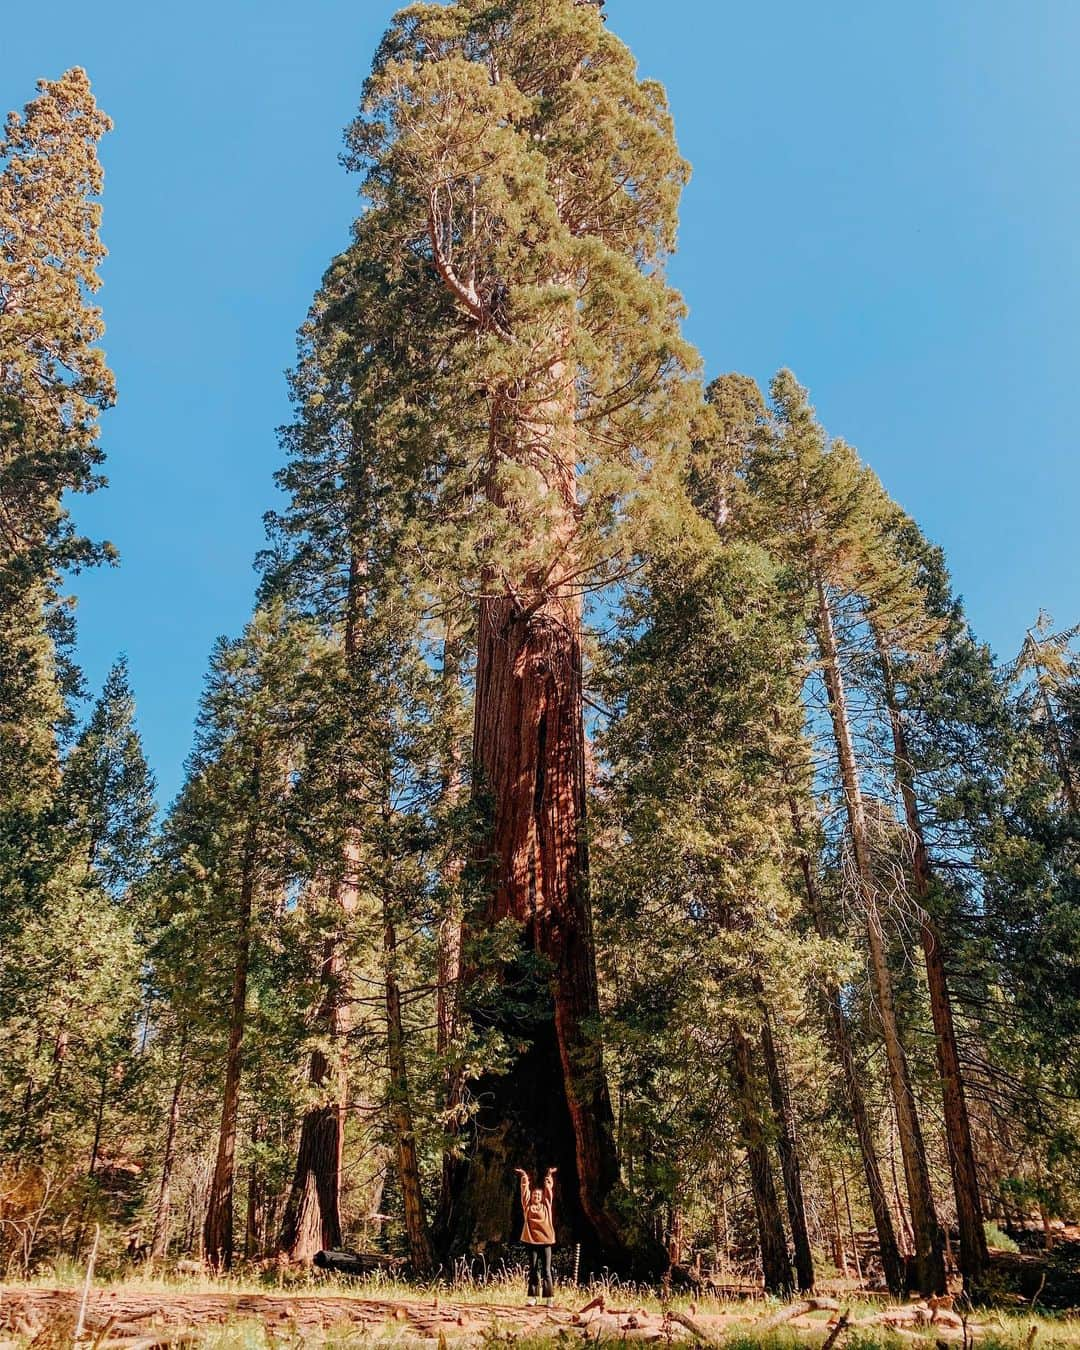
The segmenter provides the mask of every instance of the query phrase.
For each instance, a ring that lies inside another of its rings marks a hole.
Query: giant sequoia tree
[[[511,920],[551,973],[530,1018],[527,1049],[502,1073],[474,1086],[481,1125],[443,1224],[450,1249],[484,1249],[504,1242],[511,1228],[512,1167],[519,1162],[561,1165],[566,1207],[583,1215],[592,1246],[627,1264],[651,1259],[615,1204],[619,1176],[601,1050],[592,1028],[597,1002],[585,843],[582,693],[582,596],[614,575],[633,543],[628,525],[681,433],[681,379],[691,357],[677,333],[682,304],[664,282],[662,261],[673,245],[679,192],[686,176],[660,86],[637,80],[631,53],[604,28],[597,8],[567,0],[516,0],[496,8],[481,0],[418,5],[402,12],[383,41],[351,139],[375,216],[400,253],[425,260],[419,289],[439,292],[446,356],[455,373],[452,404],[440,410],[454,425],[467,460],[453,481],[463,497],[444,496],[449,516],[467,515],[471,548],[450,583],[474,598],[477,627],[473,764],[475,791],[489,812],[488,897],[478,927]],[[428,560],[449,554],[427,540]]]

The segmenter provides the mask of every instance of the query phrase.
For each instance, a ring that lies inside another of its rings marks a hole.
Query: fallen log
[[[797,1317],[816,1311],[839,1311],[840,1305],[835,1299],[814,1297],[786,1306],[771,1316],[757,1321],[753,1327],[755,1333],[767,1331]]]
[[[668,1308],[665,1313],[666,1319],[677,1323],[689,1330],[696,1339],[707,1346],[716,1346],[718,1343],[708,1331],[692,1318],[674,1309]]]
[[[394,1272],[401,1272],[408,1262],[403,1258],[390,1256],[380,1253],[361,1253],[346,1249],[325,1249],[316,1253],[312,1262],[318,1268],[342,1274],[360,1276],[376,1270]]]

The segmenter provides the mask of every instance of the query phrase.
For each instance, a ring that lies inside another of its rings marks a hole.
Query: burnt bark
[[[340,1247],[342,1243],[338,1211],[339,1183],[341,1164],[341,1109],[336,1103],[311,1108],[303,1117],[295,1172],[282,1220],[278,1246],[280,1251],[294,1261],[308,1261],[319,1249]]]
[[[896,1011],[877,881],[874,874],[867,818],[859,778],[830,602],[822,579],[816,581],[817,603],[817,632],[822,658],[822,669],[840,767],[844,799],[861,903],[864,910],[877,1014],[882,1031],[914,1231],[916,1272],[920,1291],[929,1296],[945,1291],[944,1235],[935,1210],[923,1137],[915,1102],[909,1065]]]
[[[762,1116],[762,1104],[753,1071],[750,1042],[738,1025],[733,1023],[731,1031],[731,1050],[730,1063],[741,1133],[746,1151],[759,1238],[765,1292],[786,1296],[794,1292],[795,1280],[789,1256],[780,1207],[772,1172],[767,1135]]]
[[[204,1258],[215,1268],[230,1269],[233,1258],[233,1198],[240,1087],[243,1063],[243,1045],[254,904],[258,867],[258,806],[260,795],[261,748],[256,744],[251,768],[249,817],[243,842],[234,952],[234,968],[224,1089],[217,1152],[203,1228]]]
[[[940,930],[931,913],[934,879],[916,794],[914,772],[888,648],[880,632],[875,632],[893,741],[895,770],[912,845],[911,879],[918,908],[921,944],[924,956],[942,1097],[947,1149],[957,1213],[960,1244],[960,1268],[967,1293],[975,1292],[984,1278],[989,1260],[983,1219],[977,1167]]]

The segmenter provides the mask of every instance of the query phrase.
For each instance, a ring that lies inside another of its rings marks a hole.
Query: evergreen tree
[[[474,783],[491,811],[491,895],[481,926],[511,917],[528,930],[528,942],[555,968],[551,1006],[534,1021],[531,1051],[515,1072],[484,1079],[481,1132],[503,1144],[472,1158],[462,1176],[448,1244],[456,1251],[501,1245],[509,1228],[514,1164],[558,1161],[571,1210],[579,1207],[596,1247],[626,1264],[654,1265],[661,1257],[620,1216],[611,1111],[599,1045],[589,1031],[597,1000],[586,878],[581,630],[583,594],[612,576],[634,541],[626,526],[681,437],[682,371],[692,358],[677,334],[681,305],[665,284],[661,264],[674,239],[676,202],[685,174],[660,88],[636,79],[631,54],[605,30],[596,7],[520,0],[498,11],[475,0],[416,6],[404,11],[384,38],[350,142],[383,236],[424,263],[419,285],[427,311],[453,377],[453,398],[439,409],[468,459],[440,484],[441,534],[423,542],[425,561],[439,563],[441,586],[477,597]],[[520,1117],[522,1078],[538,1082],[538,1098],[566,1104],[532,1129]]]
[[[98,343],[103,331],[100,312],[87,298],[101,285],[97,270],[106,253],[99,238],[102,173],[96,147],[112,123],[96,106],[85,71],[76,66],[56,81],[39,81],[40,95],[20,114],[10,113],[0,145],[0,314],[4,318],[0,347],[0,585],[5,591],[22,578],[51,575],[58,567],[89,562],[104,552],[75,534],[62,500],[64,492],[89,490],[101,484],[95,473],[103,458],[97,443],[97,415],[114,400],[114,383]]]
[[[618,976],[620,1016],[633,1017],[632,1007],[665,1008],[664,1035],[649,1041],[649,1059],[692,1061],[702,1097],[715,1099],[717,1072],[726,1073],[731,1116],[746,1150],[766,1289],[780,1293],[794,1286],[770,1155],[774,1142],[782,1149],[786,1199],[794,1224],[801,1287],[813,1285],[798,1158],[780,1073],[774,1025],[778,1013],[790,1018],[799,1007],[813,949],[792,923],[793,900],[783,869],[784,804],[777,755],[796,713],[783,673],[795,637],[776,598],[776,578],[765,553],[753,544],[719,541],[703,522],[692,536],[657,550],[639,586],[630,593],[618,640],[606,656],[604,688],[614,713],[601,741],[610,763],[610,780],[605,783],[600,885],[610,916],[604,935],[617,944],[604,961]],[[752,1040],[762,1043],[765,1074],[753,1064]],[[625,953],[628,946],[648,955],[642,964]],[[666,1104],[655,1100],[653,1110],[662,1117]]]
[[[771,389],[777,433],[761,442],[751,466],[751,481],[757,495],[761,536],[791,568],[808,601],[847,822],[852,890],[864,914],[876,1006],[883,1037],[914,1230],[918,1284],[926,1294],[944,1289],[944,1236],[937,1218],[909,1061],[898,1015],[884,919],[888,898],[873,812],[868,802],[851,713],[841,643],[845,607],[854,608],[856,623],[867,615],[883,628],[903,627],[909,641],[930,645],[935,629],[928,616],[921,625],[914,618],[925,606],[915,578],[897,562],[875,512],[877,497],[854,452],[841,442],[827,443],[802,390],[786,370],[775,378]]]
[[[96,106],[85,72],[75,67],[56,81],[40,81],[40,93],[21,114],[9,113],[0,143],[0,641],[5,655],[0,668],[0,880],[6,918],[15,916],[22,904],[36,904],[53,868],[55,800],[60,778],[60,738],[71,726],[70,698],[80,692],[79,677],[69,658],[73,629],[70,606],[59,599],[59,568],[77,567],[112,555],[108,546],[95,546],[76,534],[63,501],[66,492],[90,490],[102,481],[94,474],[103,457],[96,441],[98,414],[114,400],[113,380],[97,343],[103,330],[99,310],[88,302],[104,252],[98,236],[102,177],[96,145],[112,123]]]
[[[154,780],[146,762],[134,720],[135,705],[129,683],[127,661],[121,658],[108,673],[101,695],[63,766],[62,811],[65,831],[81,839],[87,868],[111,894],[119,895],[141,880],[149,863],[152,827],[155,813]]]

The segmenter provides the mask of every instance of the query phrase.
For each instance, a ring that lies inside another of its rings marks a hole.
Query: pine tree
[[[755,462],[769,450],[766,403],[755,383],[747,377],[731,373],[714,379],[707,390],[708,413],[699,426],[690,463],[689,489],[699,512],[730,538],[752,538],[761,533],[754,522],[759,508],[751,485]],[[790,726],[786,735],[780,735],[797,702],[796,689],[802,678],[808,601],[793,578],[778,570],[771,600],[775,622],[789,625],[791,648],[785,659],[795,663],[788,689],[776,689],[772,713],[772,733],[776,746],[775,773],[788,828],[786,850],[795,874],[792,880],[818,939],[823,943],[833,941],[817,876],[820,841],[812,789],[806,769],[813,758],[805,737],[796,735]],[[826,1027],[840,1071],[863,1166],[886,1284],[896,1293],[904,1292],[906,1279],[879,1164],[875,1140],[838,981],[829,975],[822,990]],[[806,1287],[811,1268],[797,1186],[785,1186],[802,1286]],[[773,1071],[770,1089],[780,1121],[784,1119]],[[796,1168],[795,1157],[784,1145],[786,1176]],[[768,1064],[768,1015],[766,1010],[762,1047]]]
[[[147,765],[134,719],[135,705],[129,682],[126,659],[121,658],[109,672],[97,704],[64,764],[61,798],[65,831],[81,840],[88,875],[94,875],[105,889],[118,896],[142,879],[149,863],[152,827],[156,809],[153,777]]]
[[[300,783],[314,883],[305,893],[305,905],[322,909],[321,997],[308,1075],[313,1097],[302,1126],[295,1174],[283,1220],[280,1248],[294,1260],[308,1259],[321,1247],[341,1246],[340,1183],[349,1087],[347,1050],[356,1003],[351,957],[362,931],[385,948],[385,1021],[392,1132],[395,1136],[414,1264],[425,1269],[431,1262],[414,1145],[401,1012],[402,992],[394,966],[399,922],[414,929],[427,892],[422,884],[413,893],[414,910],[391,904],[371,879],[378,841],[402,813],[384,797],[384,786],[404,772],[437,796],[450,792],[450,777],[430,761],[418,765],[396,730],[405,722],[426,728],[432,714],[431,689],[446,685],[413,582],[400,564],[419,490],[414,457],[423,453],[426,422],[420,403],[431,391],[427,380],[422,394],[410,387],[409,330],[392,312],[398,302],[370,234],[361,228],[356,244],[331,266],[301,336],[301,356],[291,385],[298,415],[283,437],[289,460],[278,479],[290,496],[288,509],[270,519],[272,549],[264,556],[264,593],[281,595],[316,623],[328,647],[318,667],[321,711],[306,733],[307,770]],[[411,834],[402,826],[399,843]]]
[[[897,1011],[884,924],[885,890],[875,855],[874,827],[867,803],[849,704],[838,620],[847,601],[854,601],[858,615],[867,611],[880,623],[909,622],[923,601],[917,587],[890,552],[875,513],[876,500],[870,480],[850,448],[839,442],[827,444],[800,387],[786,370],[776,377],[771,388],[778,433],[762,444],[751,471],[758,496],[762,535],[790,565],[807,595],[848,826],[852,883],[864,916],[877,1012],[882,1032],[913,1221],[919,1287],[928,1295],[944,1289],[944,1235],[937,1218],[909,1062]],[[933,626],[927,618],[920,641],[931,642]]]
[[[257,611],[242,640],[217,644],[202,703],[196,742],[184,788],[166,826],[159,874],[153,879],[162,921],[155,943],[156,984],[172,1007],[179,1042],[193,1052],[192,1040],[211,1033],[205,1056],[215,1061],[222,1085],[215,1161],[203,1227],[204,1254],[215,1267],[229,1268],[234,1256],[234,1201],[244,1072],[253,1028],[259,1030],[257,1013],[271,997],[286,1002],[298,975],[286,976],[280,965],[290,952],[281,932],[290,919],[285,900],[301,868],[296,857],[290,781],[301,765],[301,730],[314,711],[303,703],[305,662],[310,658],[307,637],[277,605]]]
[[[56,81],[40,81],[40,94],[21,114],[9,113],[0,143],[0,642],[5,654],[0,671],[0,879],[9,918],[24,904],[36,904],[53,868],[55,800],[60,778],[60,740],[72,725],[71,698],[81,692],[78,674],[69,658],[74,629],[69,605],[59,598],[59,568],[78,567],[112,555],[108,545],[96,546],[76,535],[64,503],[65,492],[90,490],[102,481],[94,474],[103,457],[96,441],[98,414],[114,401],[113,379],[98,344],[102,331],[100,312],[88,300],[100,283],[96,272],[104,253],[98,236],[102,177],[96,145],[112,124],[96,106],[85,72],[75,67]]]
[[[604,785],[599,877],[607,939],[617,950],[605,954],[605,966],[618,970],[621,1009],[667,1001],[670,1040],[650,1044],[650,1057],[691,1063],[704,1097],[715,1091],[716,1065],[727,1066],[731,1119],[746,1153],[766,1289],[780,1293],[795,1287],[770,1153],[778,1145],[789,1213],[795,1223],[800,1285],[813,1286],[799,1159],[780,1073],[774,1018],[802,999],[797,974],[813,951],[791,924],[794,902],[781,866],[784,804],[777,764],[776,710],[789,720],[794,710],[781,674],[794,637],[776,597],[776,578],[762,549],[735,540],[722,544],[703,521],[683,539],[655,547],[650,564],[628,598],[618,640],[606,655],[603,685],[613,712],[601,743],[610,763],[610,780]],[[718,1061],[696,1054],[701,1024],[708,1026],[710,1051],[721,1027],[729,1043]],[[627,974],[628,949],[640,943],[647,956],[639,983]],[[753,1040],[762,1046],[764,1075],[754,1063]]]
[[[97,269],[106,253],[99,238],[102,174],[96,147],[112,123],[96,106],[85,71],[76,66],[56,81],[40,81],[40,95],[21,114],[10,113],[0,145],[0,313],[4,319],[0,350],[0,583],[5,591],[22,576],[49,575],[58,567],[89,562],[103,552],[75,535],[62,500],[64,492],[89,490],[101,484],[95,473],[103,458],[97,443],[97,415],[114,401],[114,382],[98,343],[103,331],[100,311],[87,299],[100,285]]]

